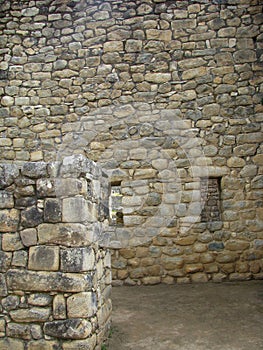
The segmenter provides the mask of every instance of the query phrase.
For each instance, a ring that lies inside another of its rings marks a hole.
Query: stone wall
[[[111,310],[110,292],[111,288],[110,252],[99,247],[106,213],[102,210],[106,203],[101,192],[107,193],[107,182],[96,165],[82,156],[67,157],[61,162],[46,163],[46,162],[1,165],[0,218],[1,245],[0,256],[0,348],[9,350],[60,349],[99,349],[109,327],[109,318]]]
[[[260,0],[140,1],[53,0],[26,1],[6,1],[1,4],[0,45],[1,54],[0,71],[0,87],[2,107],[0,111],[0,140],[1,158],[5,161],[54,161],[75,153],[80,153],[99,163],[107,173],[112,184],[120,186],[122,198],[122,224],[110,225],[111,245],[113,249],[113,276],[118,284],[203,281],[213,280],[262,278],[263,237],[262,232],[262,116],[263,110],[262,71],[262,5]]]

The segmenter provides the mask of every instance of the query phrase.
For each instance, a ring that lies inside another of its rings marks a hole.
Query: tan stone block
[[[160,276],[161,272],[161,266],[159,265],[154,265],[147,267],[147,269],[148,275],[153,276]]]
[[[155,260],[154,258],[146,257],[144,258],[142,258],[141,261],[141,266],[144,267],[153,265],[153,264]]]
[[[10,316],[13,321],[22,323],[37,322],[43,322],[47,321],[50,315],[50,309],[44,308],[32,307],[34,308],[25,309],[21,309],[10,311]]]
[[[227,160],[227,165],[230,167],[240,167],[240,168],[245,166],[245,162],[246,163],[244,159],[242,158],[236,157],[232,157]]]
[[[248,248],[249,248],[250,245],[249,242],[241,241],[230,241],[225,244],[225,248],[228,250],[235,251],[243,250],[242,251]]]
[[[30,229],[26,229],[20,232],[20,234],[22,241],[23,245],[27,247],[36,245],[37,243],[37,232],[35,228],[28,228]]]
[[[29,270],[44,271],[55,271],[59,270],[59,247],[49,246],[33,246],[35,247],[30,247],[29,252],[29,259],[28,266]]]
[[[160,84],[158,83],[163,83],[167,82],[171,80],[171,74],[169,73],[147,73],[145,76],[145,80],[150,82],[153,83]]]
[[[236,261],[238,257],[238,255],[234,253],[219,253],[217,257],[216,256],[216,261],[220,263],[228,263]]]
[[[142,280],[143,284],[148,285],[152,285],[159,284],[161,281],[161,277],[157,276],[152,276],[148,277],[144,277]]]
[[[0,232],[14,232],[17,230],[19,223],[19,211],[15,209],[9,209],[11,210],[6,209],[4,210],[0,210]]]
[[[250,280],[252,278],[252,274],[249,272],[247,273],[231,273],[229,277],[229,280],[232,281],[239,281]]]
[[[205,264],[204,267],[205,272],[208,273],[217,273],[219,270],[219,268],[217,264]]]
[[[55,295],[53,301],[53,313],[54,319],[66,319],[67,316],[66,311],[66,301],[63,295],[59,294],[57,295]]]
[[[95,349],[96,343],[96,334],[95,334],[90,337],[84,340],[76,340],[68,342],[63,342],[62,347],[63,350],[80,350],[87,349],[87,350],[91,349]],[[40,348],[36,349],[38,350]],[[42,350],[42,348],[40,349]]]
[[[123,280],[127,278],[129,274],[127,270],[118,270],[117,273],[117,277],[118,279]]]
[[[87,318],[93,316],[97,311],[97,301],[95,293],[91,292],[82,292],[84,293],[79,293],[75,294],[68,298],[67,299],[67,309],[68,317],[71,318]]]
[[[183,257],[175,256],[174,257],[162,256],[161,259],[161,264],[165,269],[170,270],[178,269],[182,268],[184,264],[184,260]]]
[[[235,267],[234,263],[229,263],[227,264],[222,264],[220,267],[220,268],[222,272],[227,274],[235,272]]]
[[[203,265],[199,263],[195,263],[197,264],[186,264],[184,268],[186,273],[193,273],[201,271],[203,271]]]
[[[59,346],[58,342],[54,341],[42,340],[38,340],[36,341],[32,341],[28,342],[28,350],[52,350],[58,347]]]
[[[122,257],[126,259],[134,258],[135,256],[135,249],[127,248],[121,248],[119,252]]]
[[[199,273],[195,273],[191,275],[191,281],[194,282],[199,283],[203,283],[208,282],[208,278],[206,274],[204,273],[203,273],[197,272]]]
[[[207,68],[205,67],[198,67],[200,68],[195,68],[189,69],[183,72],[182,77],[182,79],[187,80],[193,79],[204,75],[207,73]]]
[[[22,340],[16,340],[11,338],[5,339],[0,339],[0,349],[3,350],[24,350],[24,344]],[[31,348],[30,350],[32,350]]]
[[[197,237],[192,235],[190,235],[188,236],[179,238],[174,240],[176,244],[184,246],[188,245],[192,245],[197,239]]]
[[[8,234],[4,234],[2,237],[2,249],[5,251],[16,251],[24,248],[24,247],[20,238],[19,233],[12,233]]]

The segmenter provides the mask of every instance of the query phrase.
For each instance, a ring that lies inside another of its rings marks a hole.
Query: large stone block
[[[10,311],[10,317],[11,317],[13,321],[23,323],[38,322],[42,322],[47,321],[50,315],[51,311],[49,308],[42,308],[35,307],[27,309],[22,309],[14,310]]]
[[[4,190],[2,191],[0,191],[0,209],[14,208],[14,201],[13,194]]]
[[[15,232],[17,233],[4,234],[2,240],[2,249],[5,251],[16,251],[21,249],[24,248],[24,247],[20,238],[19,233]]]
[[[29,259],[28,266],[29,270],[50,271],[55,271],[59,270],[59,247],[49,246],[33,246],[35,247],[30,247],[29,252]]]
[[[64,246],[68,246],[77,247],[90,245],[97,240],[97,239],[93,231],[94,229],[93,227],[75,223],[70,224],[63,223],[59,224],[43,224],[39,225],[38,230],[38,238],[40,244],[59,244]]]
[[[79,318],[74,319],[60,320],[58,321],[46,322],[44,326],[44,333],[49,336],[56,337],[54,338],[69,339],[84,339],[88,337],[91,333],[92,331],[92,327],[91,323],[86,320],[84,320],[80,318]]]
[[[89,271],[94,270],[95,266],[95,256],[93,248],[87,247],[80,248],[82,247],[79,248],[73,248],[61,249],[61,270],[65,272],[78,272]]]
[[[57,199],[52,199],[50,198],[45,200],[44,209],[44,221],[53,223],[60,222],[62,218],[62,210],[61,201]]]
[[[81,223],[86,221],[91,222],[95,222],[97,219],[97,215],[96,211],[95,204],[90,202],[90,201],[85,200],[85,198],[81,197],[75,197],[73,198],[67,198],[63,199],[62,204],[62,218],[63,222]]]
[[[57,272],[50,272],[30,271],[18,270],[12,269],[7,272],[7,285],[10,290],[36,291],[41,292],[57,291],[58,292],[76,292],[89,291],[92,287],[92,276],[86,273],[84,274],[65,273]],[[5,285],[5,281],[3,278],[3,288]]]
[[[39,207],[33,206],[29,208],[27,208],[21,212],[21,223],[24,228],[35,227],[42,223],[43,221],[43,211],[38,208]]]
[[[96,313],[97,309],[97,301],[96,294],[92,292],[85,292],[81,293],[78,293],[73,295],[67,299],[67,305],[68,317],[71,318],[87,318],[92,316]]]
[[[18,338],[27,340],[31,339],[30,325],[26,325],[14,323],[10,322],[12,323],[8,323],[7,328],[7,336],[13,338]]]
[[[22,231],[20,231],[20,235],[23,245],[27,247],[33,246],[37,244],[37,230],[34,228],[30,228]]]

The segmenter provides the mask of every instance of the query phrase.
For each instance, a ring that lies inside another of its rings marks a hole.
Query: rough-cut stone
[[[29,252],[29,259],[28,266],[29,270],[50,271],[58,271],[59,269],[59,247],[47,246],[36,246],[34,247],[30,247]]]
[[[53,223],[60,222],[62,218],[62,209],[60,200],[56,199],[48,199],[45,201],[44,210],[44,218],[45,222],[49,222]]]
[[[24,228],[32,227],[36,227],[37,226],[43,222],[43,211],[38,208],[34,206],[31,207],[26,209],[22,211],[21,212],[21,223]]]
[[[58,338],[65,339],[84,339],[88,337],[91,333],[92,329],[92,327],[91,323],[87,321],[80,318],[75,318],[77,319],[71,319],[58,321],[46,322],[44,328],[44,332],[46,335]]]
[[[12,290],[36,291],[43,292],[51,291],[66,292],[81,292],[90,289],[92,285],[92,281],[89,275],[73,274],[75,273],[70,274],[57,272],[44,272],[36,271],[38,272],[17,270],[12,269],[7,272],[7,281],[8,287]]]
[[[85,247],[87,248],[72,248],[62,249],[60,255],[61,253],[61,267],[62,271],[67,272],[81,272],[94,270],[95,266],[95,255],[93,249],[89,247]]]
[[[13,321],[23,323],[36,322],[40,322],[47,321],[50,315],[50,309],[33,307],[35,308],[13,310],[9,313]]]
[[[14,209],[3,209],[5,210],[0,210],[0,232],[13,232],[17,231],[20,217],[19,212],[18,210]]]
[[[97,301],[96,296],[94,293],[90,292],[82,292],[84,293],[79,293],[75,294],[67,299],[67,305],[68,317],[71,318],[87,318],[92,316],[96,313],[97,309]]]

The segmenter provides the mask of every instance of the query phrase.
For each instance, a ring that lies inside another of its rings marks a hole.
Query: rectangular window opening
[[[110,224],[112,226],[123,226],[123,217],[122,198],[121,187],[121,183],[120,181],[118,182],[112,182],[111,185],[110,197],[109,204]]]
[[[208,178],[201,179],[201,195],[202,201],[204,206],[201,213],[201,222],[208,222],[221,221],[221,177],[209,177],[211,178],[206,179]]]

